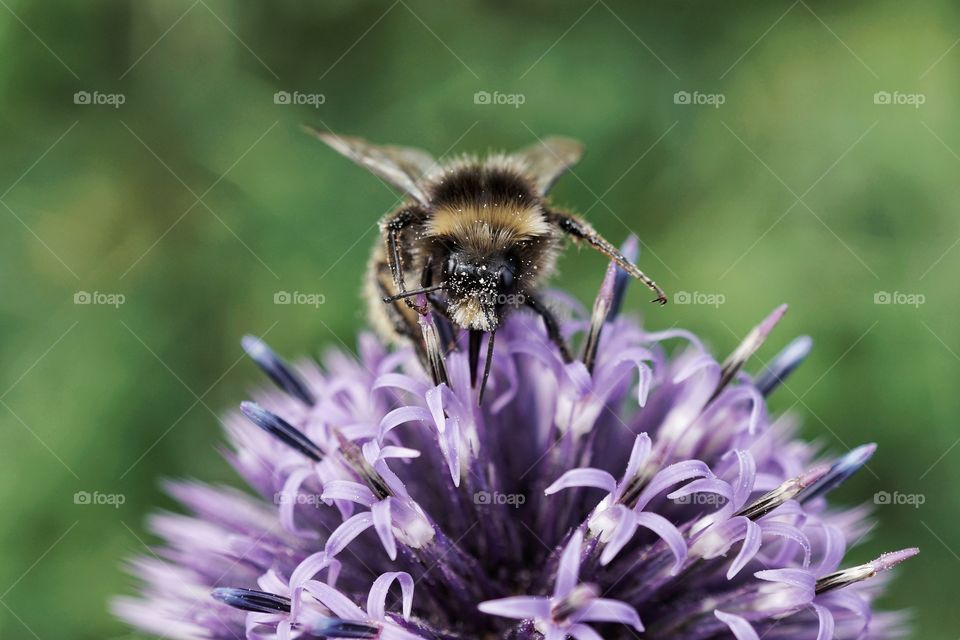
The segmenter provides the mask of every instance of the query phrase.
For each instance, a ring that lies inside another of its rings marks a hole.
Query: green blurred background
[[[103,638],[129,635],[104,609],[108,595],[131,589],[120,560],[145,550],[144,515],[170,503],[157,489],[161,476],[236,481],[216,450],[222,440],[215,414],[239,401],[261,377],[238,348],[242,333],[262,334],[279,352],[291,355],[351,345],[363,322],[358,287],[377,221],[397,200],[382,184],[299,131],[301,121],[381,141],[422,146],[438,154],[518,147],[553,132],[584,140],[589,155],[554,191],[554,200],[584,213],[612,240],[637,232],[646,247],[640,263],[683,303],[655,309],[637,287],[627,305],[652,327],[684,326],[702,334],[722,356],[767,312],[784,300],[792,309],[753,365],[754,370],[796,334],[810,334],[817,345],[808,362],[772,400],[775,409],[800,415],[804,434],[835,453],[869,440],[881,445],[869,467],[835,495],[843,503],[873,502],[874,491],[923,496],[924,505],[878,505],[878,525],[848,558],[864,562],[884,550],[918,544],[923,553],[900,571],[883,604],[915,610],[916,638],[957,638],[960,615],[948,583],[960,570],[958,383],[960,100],[960,14],[953,2],[746,2],[595,3],[370,1],[233,3],[216,0],[65,1],[50,3],[0,0],[0,359],[0,501],[0,638]],[[569,251],[557,282],[588,301],[606,265],[597,254]],[[323,294],[323,306],[273,304],[280,291]],[[123,495],[119,506],[74,504],[77,491]],[[477,104],[480,90],[522,104]],[[94,302],[124,304],[75,304],[77,292],[97,293]],[[276,104],[280,90],[307,104]]]

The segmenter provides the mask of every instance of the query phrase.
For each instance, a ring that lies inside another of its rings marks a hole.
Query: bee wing
[[[546,194],[557,179],[571,167],[577,163],[583,154],[583,145],[579,142],[570,138],[551,136],[518,151],[511,155],[523,164],[535,184],[540,195]]]
[[[429,197],[422,185],[422,179],[437,163],[428,152],[416,148],[395,146],[379,146],[357,137],[344,136],[306,126],[306,130],[338,152],[386,181],[423,204],[428,204]]]

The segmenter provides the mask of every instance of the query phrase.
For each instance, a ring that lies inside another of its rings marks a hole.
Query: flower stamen
[[[765,318],[759,325],[755,326],[738,346],[721,365],[721,374],[716,388],[707,403],[713,402],[722,391],[734,378],[746,362],[762,345],[773,329],[787,311],[787,305],[783,304],[778,307]]]
[[[616,316],[620,309],[627,286],[631,278],[627,272],[618,265],[615,261],[611,261],[607,268],[603,281],[594,302],[589,330],[585,339],[582,360],[588,371],[593,372],[596,354],[598,347],[601,333],[605,324]],[[639,254],[636,236],[631,235],[621,248],[621,252],[630,262],[635,263]]]
[[[734,514],[734,517],[742,516],[754,521],[768,514],[789,500],[795,497],[802,491],[830,472],[830,467],[826,465],[820,465],[796,477],[789,479],[776,488],[760,497]]]
[[[302,453],[316,462],[321,461],[324,454],[318,445],[300,431],[275,414],[264,409],[254,402],[241,402],[241,412],[256,425],[279,440]]]
[[[872,443],[863,445],[852,450],[832,464],[828,473],[804,490],[797,498],[802,504],[818,497],[824,495],[839,486],[866,464],[875,452],[877,445]]]
[[[289,613],[291,609],[291,602],[289,598],[263,591],[241,588],[232,588],[222,587],[214,589],[211,594],[213,598],[230,606],[241,610],[259,613]]]
[[[908,548],[899,551],[884,553],[878,558],[871,562],[831,573],[819,578],[816,583],[815,590],[817,595],[833,590],[845,587],[851,584],[871,578],[880,573],[888,570],[919,553],[919,548]]]
[[[264,342],[255,336],[247,335],[242,338],[241,343],[243,349],[277,386],[288,394],[299,399],[308,406],[314,406],[316,399],[300,376]]]

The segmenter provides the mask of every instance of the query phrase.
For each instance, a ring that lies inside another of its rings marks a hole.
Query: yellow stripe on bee
[[[431,216],[426,225],[426,231],[428,236],[449,236],[461,238],[479,233],[488,236],[490,241],[514,241],[541,236],[549,236],[553,231],[538,207],[525,207],[512,204],[492,204],[490,205],[465,205],[454,207],[441,207]]]

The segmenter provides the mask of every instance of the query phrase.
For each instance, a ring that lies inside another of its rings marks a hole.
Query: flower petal
[[[392,498],[388,497],[383,500],[376,503],[371,507],[371,513],[374,528],[387,554],[391,560],[396,560],[397,552],[396,541],[392,530],[391,511],[391,504]]]
[[[487,614],[516,619],[527,619],[548,620],[550,616],[550,598],[535,596],[515,596],[482,602],[477,606],[480,611]]]
[[[619,600],[600,598],[596,598],[574,616],[577,621],[610,622],[617,622],[631,626],[639,632],[643,632],[644,628],[636,611],[632,606]]]
[[[295,522],[295,510],[299,502],[299,487],[316,472],[310,467],[301,467],[293,471],[285,481],[280,496],[279,516],[282,526],[291,533],[313,539],[319,538],[318,532],[308,529],[299,529]]]
[[[344,480],[333,480],[326,483],[321,498],[324,500],[344,500],[360,504],[369,508],[378,501],[367,486],[356,482]]]
[[[431,413],[425,407],[413,406],[405,406],[393,410],[386,414],[380,421],[380,437],[381,439],[391,430],[403,424],[410,422],[418,422],[429,423],[433,422]]]
[[[664,517],[653,513],[644,512],[635,514],[635,520],[638,525],[649,529],[658,535],[666,543],[676,560],[671,572],[674,576],[679,571],[687,557],[687,546],[683,536],[677,528]]]
[[[746,531],[741,549],[734,561],[729,568],[726,575],[728,580],[733,579],[746,564],[756,555],[760,548],[762,539],[762,531],[760,525],[746,518]]]
[[[644,432],[636,436],[631,451],[624,475],[624,478],[630,479],[637,475],[641,465],[645,462],[651,450],[652,446],[651,440],[648,434]]]
[[[353,601],[336,589],[324,583],[311,580],[303,585],[304,589],[325,606],[337,617],[347,620],[366,620],[367,616]]]
[[[604,638],[589,626],[584,624],[573,624],[567,630],[568,634],[573,636],[577,640],[604,640]]]
[[[444,434],[446,429],[446,419],[443,408],[443,390],[446,386],[442,384],[428,390],[425,395],[426,401],[428,406],[429,420],[433,422],[439,434]]]
[[[761,524],[764,534],[778,537],[788,541],[795,542],[804,551],[803,568],[807,568],[810,563],[812,551],[811,545],[807,536],[797,527],[787,523],[765,520]],[[796,549],[787,542],[785,551],[792,552],[791,556],[786,558],[788,561],[795,553]]]
[[[299,619],[299,611],[302,605],[301,594],[303,584],[324,569],[328,569],[327,582],[333,587],[341,565],[339,561],[328,556],[323,550],[309,556],[298,565],[291,575],[289,581],[289,589],[291,593],[291,609],[290,618],[294,620]]]
[[[610,473],[602,470],[591,468],[576,468],[566,472],[543,491],[547,496],[565,489],[577,487],[587,487],[603,489],[608,493],[613,492],[616,486],[616,481]]]
[[[732,501],[733,489],[730,484],[722,480],[715,478],[707,478],[692,481],[666,495],[668,499],[676,501],[694,494],[703,493],[715,494],[727,498],[728,501]]]
[[[770,614],[788,612],[807,606],[812,603],[815,595],[815,585],[816,579],[810,571],[799,569],[788,568],[759,571],[753,575],[762,580],[774,583],[762,586],[758,589],[756,598],[753,605],[756,610],[766,612]]]
[[[747,620],[734,614],[727,613],[717,610],[713,612],[717,618],[726,624],[738,640],[760,640],[756,632]]]
[[[311,579],[318,573],[324,569],[329,567],[328,576],[328,583],[334,582],[331,578],[339,569],[341,563],[337,560],[327,555],[325,551],[319,551],[309,556],[300,563],[292,573],[289,580],[289,585],[291,590],[301,587],[304,582]]]
[[[818,616],[819,620],[819,628],[816,640],[834,640],[835,622],[833,615],[827,607],[814,604],[812,605]]]
[[[425,382],[418,380],[406,375],[397,373],[387,373],[378,377],[373,384],[373,389],[390,388],[399,389],[407,392],[416,397],[422,397],[429,387]]]
[[[579,528],[572,535],[561,556],[558,566],[554,594],[554,598],[563,598],[576,586],[578,580],[583,533]]]
[[[818,601],[824,605],[834,608],[838,608],[845,609],[861,619],[862,623],[856,635],[865,631],[869,626],[872,617],[872,613],[869,603],[862,597],[854,591],[834,591],[818,597]]]
[[[808,571],[797,569],[786,568],[780,569],[763,570],[754,573],[754,576],[762,580],[773,582],[777,582],[801,589],[808,590],[812,593],[815,585],[816,580],[812,574]]]
[[[600,389],[606,389],[611,387],[626,373],[629,368],[636,368],[638,373],[638,404],[641,408],[645,405],[653,377],[652,371],[647,363],[653,358],[649,350],[642,348],[631,348],[618,353],[612,358],[603,362],[600,371],[601,375],[597,376],[596,386]]]
[[[753,490],[756,474],[756,463],[749,451],[737,450],[732,451],[737,458],[739,468],[736,480],[733,484],[734,491],[733,502],[735,508],[740,509],[746,502]]]
[[[600,526],[601,540],[607,539],[600,558],[602,565],[606,565],[613,560],[634,535],[638,526],[636,514],[624,505],[616,505],[607,509],[591,519],[591,527],[595,523]]]
[[[378,577],[370,588],[367,601],[367,612],[370,617],[376,620],[385,620],[385,607],[386,599],[393,582],[396,581],[401,585],[403,619],[409,619],[411,613],[414,585],[413,579],[408,572],[387,572]]]
[[[373,525],[373,518],[370,512],[362,512],[355,515],[345,521],[333,531],[327,540],[325,550],[328,556],[332,557],[337,555],[341,551],[355,538],[368,528]]]
[[[407,459],[420,457],[421,453],[419,450],[411,448],[389,445],[391,446],[384,446],[380,451],[380,457],[384,459],[395,458]]]
[[[638,499],[634,509],[639,513],[656,496],[669,487],[694,478],[708,477],[712,476],[708,466],[699,460],[688,460],[670,465],[655,474]]]
[[[820,546],[822,550],[822,557],[816,571],[817,575],[822,575],[836,570],[839,566],[846,551],[846,540],[843,531],[837,527],[826,523],[820,523],[822,534],[822,543]]]

